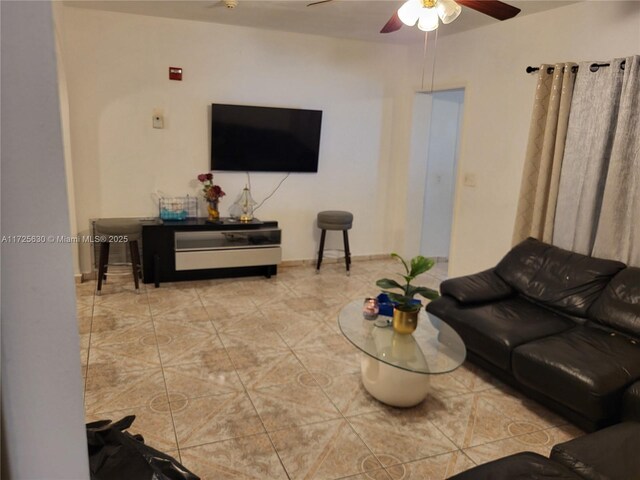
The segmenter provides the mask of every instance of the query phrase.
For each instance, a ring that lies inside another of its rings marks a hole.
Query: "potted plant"
[[[414,295],[420,295],[431,300],[439,297],[438,291],[425,287],[412,285],[411,283],[416,277],[432,268],[435,260],[419,255],[411,259],[409,264],[398,254],[392,252],[391,256],[399,260],[403,264],[406,274],[400,275],[406,283],[401,284],[394,280],[387,278],[379,279],[376,283],[395,305],[393,312],[393,327],[396,332],[404,334],[412,333],[416,329],[418,317],[422,304],[414,299]],[[398,289],[402,293],[391,292],[387,289]]]

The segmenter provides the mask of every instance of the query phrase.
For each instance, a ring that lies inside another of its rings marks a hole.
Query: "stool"
[[[103,279],[105,280],[108,273],[108,267],[111,265],[130,265],[127,263],[113,264],[109,264],[110,237],[119,237],[126,238],[130,251],[131,265],[136,292],[139,292],[139,278],[141,274],[141,265],[138,245],[138,241],[141,237],[142,228],[139,220],[135,219],[125,219],[114,218],[110,219],[100,219],[96,221],[95,227],[96,235],[106,237],[106,241],[101,242],[99,259],[98,272],[97,292],[100,296]]]
[[[353,218],[353,214],[345,211],[324,211],[317,214],[317,226],[322,230],[318,255],[317,268],[318,273],[322,262],[326,233],[327,230],[343,231],[343,236],[345,256],[345,263],[347,272],[350,271],[351,258],[348,237],[348,230],[352,228]]]

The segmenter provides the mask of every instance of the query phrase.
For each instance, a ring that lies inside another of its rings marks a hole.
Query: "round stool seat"
[[[317,214],[317,223],[319,229],[326,230],[348,230],[352,228],[353,218],[353,214],[346,211],[324,211]]]
[[[142,231],[142,227],[140,221],[136,219],[124,219],[111,218],[107,219],[100,219],[96,221],[96,233],[100,235],[118,235],[127,236],[129,241],[139,240]]]

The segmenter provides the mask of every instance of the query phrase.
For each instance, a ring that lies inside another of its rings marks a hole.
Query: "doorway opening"
[[[422,116],[427,120],[421,133],[426,139],[423,144],[423,160],[426,164],[426,174],[425,178],[420,252],[427,257],[435,258],[439,262],[449,262],[457,170],[464,100],[464,88],[427,93],[417,93],[415,107],[422,109]]]

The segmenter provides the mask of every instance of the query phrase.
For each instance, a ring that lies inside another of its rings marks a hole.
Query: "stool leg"
[[[105,277],[108,260],[109,252],[109,242],[102,242],[100,248],[100,253],[98,269],[98,276],[97,291],[100,295],[103,279]]]
[[[347,230],[343,230],[343,236],[345,255],[345,263],[347,272],[351,271],[350,270],[351,258],[349,246],[348,236],[348,232]]]
[[[133,248],[133,252],[135,255],[135,261],[137,268],[138,276],[139,280],[143,278],[142,271],[142,265],[140,256],[140,252],[137,241],[135,241],[136,244],[134,250]]]
[[[327,230],[323,229],[322,230],[319,249],[318,256],[317,267],[317,271],[319,271],[322,262],[324,246],[325,243],[326,231]]]
[[[135,289],[139,292],[139,272],[138,249],[137,240],[133,240],[128,242],[130,249],[131,262],[132,266],[132,271],[135,285]]]

